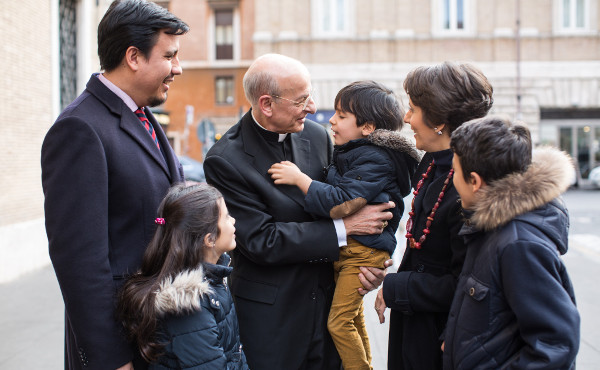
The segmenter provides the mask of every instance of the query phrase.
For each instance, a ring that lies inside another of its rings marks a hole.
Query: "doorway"
[[[577,184],[582,185],[587,185],[590,171],[594,168],[600,165],[600,109],[543,109],[542,112],[540,143],[553,145],[570,154],[575,163],[577,178]]]

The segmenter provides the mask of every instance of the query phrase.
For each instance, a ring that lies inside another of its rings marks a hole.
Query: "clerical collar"
[[[255,118],[252,111],[251,111],[251,115],[254,121],[258,127],[262,129],[263,130],[259,130],[260,134],[268,141],[277,142],[283,142],[287,136],[288,135],[287,133],[283,134],[279,134],[275,132],[270,131],[263,127]]]

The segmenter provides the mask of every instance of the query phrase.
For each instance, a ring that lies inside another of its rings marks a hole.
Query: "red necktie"
[[[135,111],[135,113],[148,132],[151,136],[155,143],[158,149],[159,148],[160,150],[160,146],[158,142],[156,134],[152,126],[144,113],[143,109],[139,109]]]

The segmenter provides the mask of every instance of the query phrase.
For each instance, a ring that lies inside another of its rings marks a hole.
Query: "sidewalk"
[[[59,287],[52,267],[48,265],[36,271],[27,274],[11,282],[0,284],[0,296],[2,300],[0,308],[0,370],[27,369],[59,370],[64,368],[63,354],[64,328],[64,307]],[[373,365],[375,370],[386,369],[387,340],[388,324],[380,325],[373,309],[376,295],[372,292],[365,297],[365,313],[373,354]]]
[[[64,308],[59,288],[52,267],[48,265],[36,271],[23,276],[9,283],[0,284],[0,295],[3,299],[0,308],[0,370],[26,369],[63,370],[63,324]],[[581,345],[577,362],[578,369],[597,369],[600,362],[599,333],[600,321],[597,314],[600,299],[597,293],[597,270],[600,256],[591,256],[574,242],[564,259],[576,289],[579,310],[582,317]],[[372,364],[375,370],[386,370],[387,353],[389,309],[386,313],[386,323],[379,324],[374,308],[375,292],[370,292],[365,298],[364,302],[366,323],[370,338],[373,360]],[[393,272],[398,267],[391,267]]]
[[[0,284],[0,296],[2,300],[0,307],[0,330],[2,334],[0,338],[0,369],[12,370],[17,369],[42,369],[54,370],[63,369],[64,313],[64,307],[59,287],[52,267],[48,265],[40,269],[25,275],[11,282]]]

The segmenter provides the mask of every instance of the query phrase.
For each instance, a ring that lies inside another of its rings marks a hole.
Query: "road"
[[[47,266],[39,270],[24,276],[12,282],[0,284],[0,295],[3,299],[0,308],[0,369],[63,369],[63,305],[55,275],[51,267]],[[600,190],[571,190],[564,195],[571,217],[570,242],[570,250],[563,258],[572,279],[582,320],[581,327],[581,345],[577,362],[577,369],[590,370],[598,369],[600,362],[600,319],[599,315],[600,297],[598,288],[600,280]],[[369,293],[365,298],[365,307],[367,326],[370,336],[373,355],[373,366],[375,370],[386,369],[387,338],[388,330],[387,324],[380,325],[373,309],[375,293]]]

